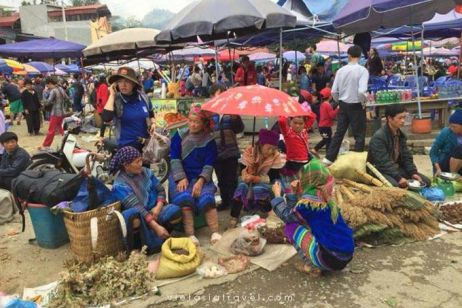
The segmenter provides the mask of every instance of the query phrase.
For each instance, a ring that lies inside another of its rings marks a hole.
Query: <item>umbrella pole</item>
[[[137,58],[138,70],[139,68],[139,73],[141,76],[141,70],[139,58]]]
[[[338,54],[339,68],[340,66],[340,60],[341,56],[340,47],[340,36],[338,36],[337,39],[337,50]]]
[[[227,32],[227,44],[229,57],[231,65],[230,75],[230,79],[232,82],[233,78],[233,72],[232,67],[234,63],[234,57],[232,57],[231,52],[229,37],[229,32]],[[224,73],[225,77],[226,77],[226,72],[225,75]],[[218,82],[218,77],[217,80]]]
[[[413,26],[411,21],[411,31],[413,47],[414,68],[415,72],[416,80],[417,100],[418,110],[418,116],[420,120],[422,117],[421,103],[420,96],[420,83],[419,79],[418,70],[417,60],[415,48],[415,39],[413,31]],[[412,22],[412,18],[411,16],[411,20]]]
[[[279,90],[282,90],[282,75],[283,57],[282,45],[283,39],[283,31],[281,27],[280,29],[279,46],[280,57],[279,60]]]
[[[216,84],[218,81],[219,72],[218,55],[218,48],[215,44],[215,70],[216,68],[215,77],[216,75],[215,80]]]
[[[252,138],[252,147],[254,147],[255,143],[255,138],[256,122],[256,117],[253,117],[253,123]]]

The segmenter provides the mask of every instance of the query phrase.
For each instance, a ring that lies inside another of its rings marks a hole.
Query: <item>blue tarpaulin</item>
[[[67,41],[55,39],[40,39],[36,40],[32,40],[23,42],[0,45],[0,55],[6,56],[25,57],[38,60],[47,58],[80,57],[82,56],[82,50],[86,47],[83,45]]]

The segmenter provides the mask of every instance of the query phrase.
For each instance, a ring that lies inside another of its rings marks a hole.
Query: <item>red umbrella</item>
[[[227,62],[237,60],[239,59],[240,55],[232,51],[231,52],[227,49],[219,52],[218,57],[219,61],[223,62]]]
[[[296,99],[279,90],[258,85],[251,85],[232,88],[213,98],[203,105],[201,109],[220,114],[230,114],[268,117],[283,116],[291,117],[296,116],[309,116],[313,112],[304,110]]]

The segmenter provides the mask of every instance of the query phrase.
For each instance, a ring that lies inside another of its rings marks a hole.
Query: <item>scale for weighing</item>
[[[452,181],[456,180],[460,177],[459,174],[447,172],[443,172],[439,174],[439,178],[443,181],[438,184],[438,185],[444,192],[446,196],[453,196],[455,193],[454,187]]]

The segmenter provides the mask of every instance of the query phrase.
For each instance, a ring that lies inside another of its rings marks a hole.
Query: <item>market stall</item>
[[[462,100],[462,97],[455,97],[453,98],[445,98],[425,99],[421,99],[421,107],[423,112],[430,112],[434,110],[438,111],[439,115],[439,127],[442,128],[448,126],[449,122],[449,101],[458,101]],[[367,107],[374,107],[377,117],[381,117],[384,116],[385,106],[390,105],[396,103],[377,103],[376,102],[367,104]],[[407,111],[411,113],[417,113],[419,109],[417,100],[411,100],[406,102],[400,102],[400,104],[405,104]]]

